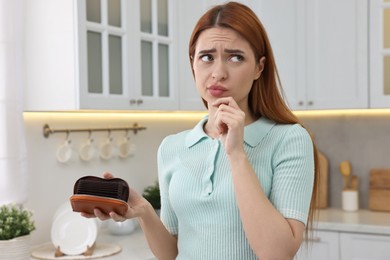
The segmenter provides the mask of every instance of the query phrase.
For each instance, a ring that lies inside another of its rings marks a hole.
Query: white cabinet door
[[[123,0],[101,1],[92,1],[78,0],[77,4],[78,10],[78,18],[80,69],[80,107],[89,109],[174,110],[178,109],[177,86],[177,70],[176,53],[177,46],[176,27],[176,0],[127,1]]]
[[[307,92],[307,108],[320,109],[349,108],[368,108],[368,70],[367,61],[368,47],[367,43],[368,33],[367,29],[368,25],[368,0],[306,0],[307,12],[307,29],[306,40],[307,68],[306,72]]]
[[[73,1],[65,0],[39,0],[35,1],[24,1],[25,24],[25,38],[24,53],[25,57],[24,102],[24,111],[60,110],[66,110],[78,108],[78,74],[75,65],[77,62],[77,50],[76,43],[77,41],[74,26],[75,17]]]
[[[374,235],[360,234],[344,233],[340,233],[340,239],[341,259],[344,260],[390,260],[390,236]]]
[[[370,0],[370,106],[373,108],[390,108],[390,1],[382,0]]]
[[[177,45],[176,19],[177,15],[176,0],[152,0],[148,1],[106,0],[97,1],[75,0],[39,0],[35,1],[25,1],[26,26],[25,31],[26,78],[25,82],[25,111],[94,109],[115,110],[178,110],[177,78],[178,72],[176,55]],[[143,24],[150,25],[150,30],[144,29]]]
[[[340,260],[339,253],[339,232],[321,231],[314,231],[313,239],[310,240],[308,245],[302,244],[302,245],[294,259],[295,260]]]
[[[185,1],[178,1],[178,20],[178,33],[177,38],[179,39],[177,53],[178,51],[178,78],[179,106],[181,110],[205,110],[201,99],[197,91],[191,69],[188,51],[189,49],[189,42],[194,26],[205,10],[204,1],[194,0],[187,0]]]
[[[305,60],[305,46],[304,42],[305,36],[305,0],[279,0],[275,1],[261,1],[260,5],[257,10],[258,17],[264,26],[270,40],[275,58],[276,64],[283,89],[289,106],[293,109],[300,109],[304,108],[306,103]]]
[[[368,108],[368,102],[367,29],[368,5],[367,0],[345,0],[341,1],[333,0],[280,0],[276,1],[262,1],[258,10],[259,16],[268,32],[270,38],[283,87],[285,91],[288,103],[292,109],[327,109],[350,108]]]

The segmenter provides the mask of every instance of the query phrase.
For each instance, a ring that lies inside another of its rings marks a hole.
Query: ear
[[[256,80],[260,77],[263,70],[264,70],[264,67],[266,59],[263,55],[263,58],[262,56],[256,66],[256,71],[255,75],[254,80]]]

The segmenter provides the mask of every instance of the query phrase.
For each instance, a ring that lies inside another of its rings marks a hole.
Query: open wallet
[[[123,216],[127,212],[128,208],[127,202],[129,195],[129,187],[126,181],[119,178],[106,179],[93,176],[85,176],[75,181],[73,194],[70,198],[70,200],[73,211],[78,212],[83,212],[93,214],[94,207],[106,214],[110,212],[114,212]]]

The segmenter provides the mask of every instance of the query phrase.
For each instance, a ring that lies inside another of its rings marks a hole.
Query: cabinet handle
[[[298,104],[299,106],[303,106],[304,104],[304,102],[303,101],[299,101]]]
[[[314,237],[312,238],[307,238],[307,241],[310,242],[321,242],[321,238],[319,237]]]
[[[144,102],[143,101],[142,99],[134,100],[136,99],[130,99],[129,101],[130,105],[136,105],[134,104],[140,105]]]
[[[313,101],[309,101],[308,104],[310,106],[311,106],[315,103]]]

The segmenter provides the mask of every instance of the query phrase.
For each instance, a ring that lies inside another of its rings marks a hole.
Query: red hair
[[[228,2],[228,3],[216,6],[207,11],[199,20],[195,26],[189,42],[189,55],[192,68],[197,40],[202,32],[210,28],[220,27],[232,29],[242,35],[242,37],[248,41],[254,53],[256,62],[259,62],[261,57],[266,57],[261,77],[253,81],[248,100],[250,112],[257,118],[264,117],[283,124],[291,124],[300,123],[298,119],[288,107],[285,101],[283,92],[274,57],[270,42],[265,29],[255,13],[249,8],[242,4],[234,2]],[[306,231],[311,227],[314,217],[314,210],[317,203],[318,178],[319,178],[317,151],[313,141],[314,150],[315,174],[313,192],[310,208],[309,217],[309,224]],[[204,103],[207,107],[207,103],[203,100]]]

